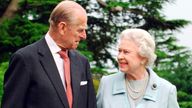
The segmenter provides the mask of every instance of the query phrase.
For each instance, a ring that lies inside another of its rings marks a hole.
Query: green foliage
[[[87,51],[87,42],[86,41],[82,41],[79,45],[77,49],[79,50],[81,54],[86,56],[87,57],[89,61],[93,61],[93,53],[89,51]]]
[[[158,58],[156,64],[155,71],[162,77],[172,82],[177,87],[178,91],[178,100],[181,108],[191,108],[191,104],[192,96],[191,97],[192,91],[192,86],[191,88],[192,82],[192,73],[191,75],[192,69],[192,60],[191,62],[192,56],[191,51],[190,51],[183,47],[181,47],[175,44],[176,39],[174,38],[172,34],[169,34],[165,35],[161,35],[161,39],[159,38],[155,40],[159,41],[159,44],[157,52]]]
[[[48,22],[49,16],[52,10],[57,4],[59,2],[63,0],[46,0],[48,1],[42,0],[26,0],[28,1],[20,2],[20,9],[18,13],[21,16],[25,16],[23,17],[29,18],[30,16],[30,20],[33,22],[37,23],[44,24],[48,25]]]
[[[98,79],[93,79],[94,88],[97,93],[99,87],[99,83],[100,83]]]
[[[46,33],[47,29],[48,28],[44,25],[38,23],[34,23],[27,19],[20,16],[16,16],[15,18],[11,20],[6,20],[8,21],[4,22],[5,24],[0,27],[5,29],[1,30],[5,35],[1,37],[2,41],[2,44],[14,46],[15,47],[24,46],[33,42],[42,37],[42,34]],[[7,29],[12,30],[6,33],[3,32],[7,31],[9,30]]]
[[[0,100],[2,98],[3,90],[3,84],[4,74],[8,66],[8,62],[2,62],[4,63],[0,63]]]
[[[108,73],[108,72],[102,68],[94,67],[90,70],[94,73],[92,74],[96,74],[103,75]]]
[[[20,48],[25,46],[43,37],[43,36],[47,31],[48,27],[45,25],[38,23],[34,23],[27,19],[20,16],[16,16],[13,19],[4,21],[0,26],[0,32],[1,36],[0,37],[0,53],[1,51],[0,58],[0,62],[8,60],[11,54]]]
[[[166,58],[167,56],[166,52],[162,51],[157,49],[156,51],[156,55],[161,58]]]
[[[181,102],[179,103],[180,107],[181,108],[192,108],[192,102],[188,101],[190,102]]]
[[[187,101],[192,100],[192,95],[191,95],[187,93],[182,91],[178,91],[177,94],[178,96],[178,100],[181,102],[183,102]]]
[[[173,44],[171,46],[170,42],[167,47],[166,45],[163,47],[158,47],[158,49],[167,54],[166,58],[164,57],[158,56],[158,61],[156,64],[155,70],[158,74],[164,78],[165,78],[170,81],[177,86],[177,89],[187,93],[190,94],[192,94],[192,87],[190,86],[192,83],[192,73],[191,75],[192,69],[192,62],[191,60],[192,56],[191,51],[189,51],[186,49]]]
[[[108,1],[107,3],[108,5],[109,10],[110,9],[117,6],[120,6],[124,8],[131,7],[129,6],[134,5],[129,2],[122,2],[112,1]]]

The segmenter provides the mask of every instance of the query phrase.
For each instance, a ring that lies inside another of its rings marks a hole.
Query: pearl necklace
[[[140,89],[135,89],[135,88],[131,86],[130,82],[126,77],[126,86],[128,93],[128,94],[133,100],[137,100],[138,99],[142,96],[143,96],[148,82],[148,74],[147,71],[144,77],[144,81]]]

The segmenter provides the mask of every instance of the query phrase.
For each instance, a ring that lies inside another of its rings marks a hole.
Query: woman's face
[[[118,49],[118,57],[117,55],[118,63],[120,71],[130,74],[128,73],[134,73],[138,71],[143,68],[144,68],[144,64],[142,62],[144,61],[144,57],[141,57],[138,53],[139,49],[135,42],[129,39],[124,39],[126,38],[122,39],[121,39]]]

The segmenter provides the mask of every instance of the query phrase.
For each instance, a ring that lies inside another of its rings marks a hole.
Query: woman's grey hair
[[[127,29],[121,32],[120,38],[119,41],[121,41],[121,40],[126,38],[127,39],[131,39],[129,40],[134,41],[139,48],[139,52],[138,52],[140,56],[148,58],[147,59],[146,67],[147,66],[153,66],[154,63],[156,59],[155,48],[155,42],[153,37],[146,31],[142,29],[138,29],[136,28],[134,29]],[[127,47],[129,47],[128,45]]]

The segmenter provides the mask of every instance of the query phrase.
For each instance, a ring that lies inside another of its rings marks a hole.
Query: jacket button
[[[157,89],[157,85],[158,84],[154,83],[151,88],[153,89],[151,90],[156,90]]]

